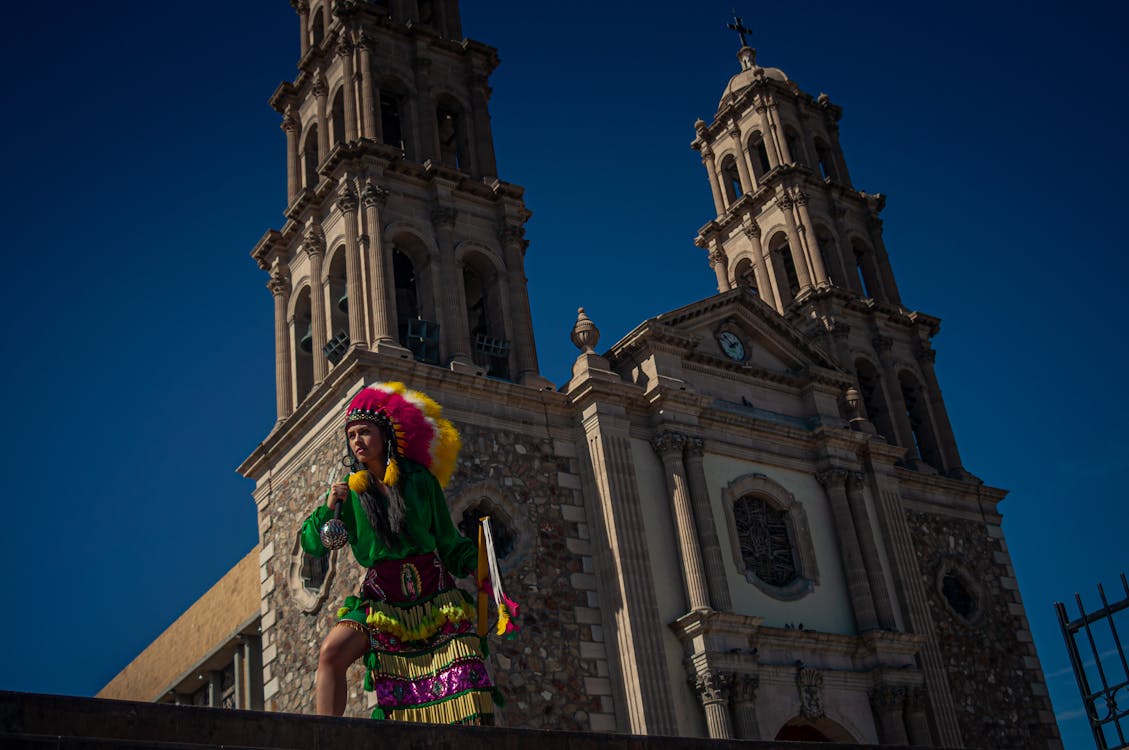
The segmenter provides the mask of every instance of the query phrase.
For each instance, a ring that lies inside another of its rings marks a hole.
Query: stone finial
[[[590,320],[582,307],[578,309],[578,317],[571,334],[571,341],[582,353],[591,354],[595,352],[595,347],[598,343],[600,335],[598,327]]]

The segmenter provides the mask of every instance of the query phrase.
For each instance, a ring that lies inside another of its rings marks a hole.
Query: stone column
[[[531,313],[528,295],[527,280],[524,270],[524,256],[527,243],[524,237],[524,227],[519,224],[506,224],[503,228],[500,237],[507,271],[506,276],[509,286],[509,297],[513,306],[505,308],[512,311],[508,318],[512,320],[513,344],[517,370],[515,382],[523,382],[538,374],[536,346],[531,320]]]
[[[291,5],[298,13],[300,20],[300,59],[304,57],[308,51],[309,47],[309,4],[308,0],[291,0]]]
[[[439,245],[438,271],[442,279],[441,289],[446,289],[437,306],[440,317],[440,328],[448,363],[452,365],[452,369],[474,368],[470,352],[469,327],[466,314],[461,263],[456,262],[453,234],[457,213],[455,209],[439,207],[433,210],[431,216]]]
[[[789,248],[797,276],[801,292],[811,286],[811,278],[808,271],[808,267],[792,210],[794,202],[786,190],[776,199],[776,204],[783,214],[785,222],[787,235],[789,239]]]
[[[384,345],[397,345],[397,325],[395,305],[393,269],[390,254],[385,252],[382,237],[381,209],[387,202],[388,190],[367,179],[360,197],[365,211],[366,260],[369,274],[368,285],[369,318],[371,325],[368,338],[373,349],[378,350]]]
[[[808,249],[808,253],[813,270],[816,283],[821,285],[828,283],[828,275],[823,260],[807,206],[809,198],[802,190],[797,190],[795,196],[795,202],[799,212],[801,224],[800,228]]]
[[[770,97],[768,104],[768,117],[777,148],[780,154],[781,162],[787,164],[794,163],[794,155],[791,154],[783,129],[779,126],[778,109],[774,99]]]
[[[686,440],[685,436],[674,432],[665,432],[652,439],[652,446],[661,458],[665,470],[668,493],[671,501],[684,584],[690,611],[710,608],[694,517],[689,498],[686,477],[682,459],[683,448]]]
[[[698,674],[692,684],[702,703],[706,719],[708,735],[712,739],[730,739],[734,738],[729,708],[729,695],[734,679],[733,673],[708,670]]]
[[[263,710],[263,693],[261,647],[261,638],[257,635],[246,635],[244,646],[244,664],[247,707],[250,710]]]
[[[358,238],[358,202],[357,195],[352,186],[352,180],[347,176],[341,179],[336,206],[344,216],[346,245],[345,249],[348,305],[349,334],[350,346],[359,346],[367,349],[367,337],[365,332],[363,287],[361,281],[361,256]]]
[[[345,142],[351,142],[357,139],[357,116],[353,53],[354,47],[348,36],[347,32],[343,30],[338,40],[337,55],[341,58],[343,67],[343,74]]]
[[[469,86],[474,124],[474,142],[475,162],[478,167],[478,176],[490,180],[497,176],[497,167],[488,106],[490,91],[487,75],[471,74]]]
[[[710,268],[714,270],[718,286],[718,292],[723,293],[730,290],[731,284],[728,277],[727,262],[727,257],[718,240],[714,239],[711,243],[712,246],[708,255]]]
[[[879,626],[887,630],[896,630],[896,623],[893,606],[882,565],[877,542],[869,516],[864,493],[865,474],[853,471],[848,474],[846,486],[849,506],[871,590]]]
[[[710,500],[706,475],[703,464],[704,444],[700,438],[690,437],[685,440],[685,466],[690,497],[698,534],[710,602],[716,611],[732,611],[730,593],[723,563],[721,545],[717,534],[715,521]]]
[[[889,337],[878,334],[871,341],[882,366],[882,379],[886,389],[887,402],[891,412],[891,419],[900,447],[906,448],[905,460],[912,461],[919,458],[907,410],[891,352],[893,340]]]
[[[274,314],[276,369],[276,404],[277,418],[281,420],[289,415],[293,410],[292,360],[287,312],[291,288],[288,270],[285,265],[276,259],[272,265],[267,285],[274,299]]]
[[[223,672],[219,670],[213,670],[209,672],[208,689],[207,693],[208,697],[208,706],[215,708],[222,708],[222,690]]]
[[[708,144],[702,143],[700,149],[703,166],[706,168],[715,208],[716,215],[721,216],[725,211],[725,205],[714,160],[714,153]]]
[[[741,141],[741,133],[739,128],[735,123],[731,123],[728,132],[736,146],[735,160],[742,187],[742,194],[753,192],[756,188],[754,182],[751,178]]]
[[[870,700],[878,727],[881,744],[905,746],[909,743],[903,720],[903,707],[905,700],[905,688],[886,685],[878,685],[870,693]]]
[[[755,221],[743,227],[752,247],[754,258],[754,272],[757,280],[759,296],[768,304],[782,314],[783,310],[775,269],[769,256],[764,251],[761,241],[761,230]]]
[[[244,650],[242,640],[237,640],[237,646],[233,656],[234,688],[234,709],[245,709],[248,707],[245,700],[244,657]]]
[[[371,50],[374,43],[373,39],[365,34],[362,29],[358,40],[360,67],[359,77],[361,89],[361,132],[364,138],[376,140],[378,136],[376,122],[376,108],[374,104],[374,95],[375,87],[372,79],[371,56]]]
[[[851,516],[845,486],[848,473],[845,469],[833,468],[819,473],[816,478],[825,489],[832,510],[838,542],[858,631],[862,633],[879,627],[859,543]]]
[[[316,73],[312,84],[311,91],[315,97],[317,121],[318,153],[318,165],[323,164],[329,153],[329,128],[327,110],[327,102],[328,88],[322,71],[319,69]]]
[[[934,426],[946,474],[959,475],[963,473],[961,461],[951,424],[948,417],[934,366],[936,351],[924,345],[915,354],[925,381],[924,386],[927,391]]]
[[[766,98],[762,94],[755,108],[760,120],[763,140],[771,169],[775,168],[782,163],[782,159],[773,130],[773,126],[769,118]]]
[[[733,714],[736,726],[736,738],[754,740],[761,739],[758,720],[756,713],[756,693],[759,686],[759,676],[754,674],[737,674],[735,678],[731,694]]]
[[[302,248],[307,255],[310,268],[312,368],[314,383],[321,382],[328,372],[328,365],[324,350],[327,340],[327,319],[325,301],[325,286],[322,279],[322,263],[325,251],[325,240],[320,226],[312,217],[308,220],[303,240]]]
[[[287,198],[288,204],[294,201],[301,189],[301,169],[299,149],[299,123],[291,105],[286,105],[281,127],[286,132],[287,151]]]
[[[925,688],[919,686],[906,689],[904,715],[909,744],[929,747],[933,745],[933,740],[927,713],[928,699]]]

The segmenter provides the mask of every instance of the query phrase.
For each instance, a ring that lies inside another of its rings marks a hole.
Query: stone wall
[[[465,442],[459,466],[446,493],[456,525],[466,509],[483,506],[515,534],[514,549],[501,564],[508,595],[519,603],[522,631],[515,641],[490,638],[492,675],[508,700],[499,717],[501,724],[516,727],[607,731],[615,728],[606,653],[603,647],[588,538],[575,453],[569,443],[525,436],[497,428],[457,424]],[[312,714],[318,648],[333,623],[336,609],[345,596],[355,593],[363,573],[347,549],[338,552],[325,596],[315,611],[307,612],[316,596],[303,590],[297,574],[303,554],[296,550],[296,537],[302,521],[322,499],[331,462],[339,461],[342,445],[336,440],[318,447],[275,484],[267,502],[260,501],[260,526],[263,537],[264,680],[267,709]],[[359,664],[350,669],[347,716],[366,717],[371,709],[361,688],[364,672]]]
[[[907,515],[926,592],[965,745],[971,747],[1060,748],[1058,731],[1006,548],[1000,527],[979,522],[912,511]],[[948,579],[949,595],[943,593]]]

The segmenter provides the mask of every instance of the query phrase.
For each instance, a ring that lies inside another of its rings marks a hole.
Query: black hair
[[[368,487],[364,492],[358,493],[361,505],[370,524],[382,541],[390,548],[401,535],[410,535],[406,522],[406,509],[404,499],[399,487],[383,485],[383,477],[376,476],[355,457],[346,435],[346,451],[341,463],[352,473],[365,470],[369,475]],[[395,441],[388,436],[393,434],[389,427],[379,422],[374,422],[384,442],[386,458],[390,460],[397,456]]]

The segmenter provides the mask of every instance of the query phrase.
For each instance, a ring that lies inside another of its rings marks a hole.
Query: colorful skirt
[[[492,722],[495,692],[484,663],[485,645],[475,631],[475,608],[470,596],[455,586],[455,582],[435,553],[378,563],[368,570],[359,596],[348,597],[337,615],[340,622],[367,633],[371,647],[365,657],[366,673],[364,688],[376,694],[377,705],[372,714],[372,718],[415,722],[476,724]]]

